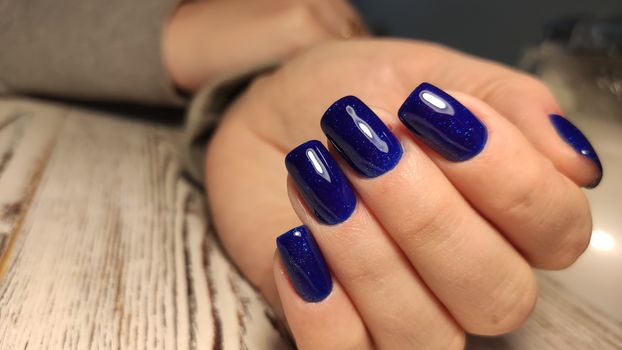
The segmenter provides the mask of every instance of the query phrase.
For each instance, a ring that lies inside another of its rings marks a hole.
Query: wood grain
[[[177,133],[173,130],[112,118],[89,111],[22,101],[0,101],[3,120],[0,154],[12,153],[0,174],[0,190],[2,201],[2,230],[5,244],[4,271],[0,285],[0,349],[46,348],[55,349],[125,348],[132,349],[235,349],[255,348],[276,349],[290,347],[273,325],[269,310],[254,291],[227,261],[213,237],[208,235],[201,192],[183,179],[175,145]]]
[[[179,160],[178,130],[120,118],[101,112],[45,102],[21,99],[0,100],[0,307],[0,349],[287,349],[291,347],[280,323],[276,321],[262,299],[229,262],[209,229],[203,194],[185,179]],[[534,314],[523,328],[501,338],[470,337],[468,349],[622,349],[622,326],[608,319],[547,277],[540,276],[541,297]]]

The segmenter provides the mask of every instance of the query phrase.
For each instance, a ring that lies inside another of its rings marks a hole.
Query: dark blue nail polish
[[[598,174],[595,180],[586,187],[593,188],[599,184],[602,178],[603,172],[602,165],[596,152],[587,138],[578,128],[565,118],[559,115],[551,114],[549,117],[554,127],[562,139],[575,149],[576,152],[592,161],[598,169]]]
[[[421,83],[409,96],[399,110],[398,115],[402,122],[427,145],[445,158],[452,161],[464,161],[472,158],[481,152],[487,142],[487,129],[479,119],[458,101],[440,89],[428,83]]]
[[[311,140],[300,145],[290,152],[285,159],[286,166],[289,173],[306,203],[320,221],[331,225],[343,222],[353,213],[356,205],[356,196],[344,174],[323,144],[316,140]]]
[[[275,239],[281,260],[295,289],[302,299],[308,302],[318,302],[326,298],[332,290],[332,281],[330,273],[322,254],[313,237],[305,226],[301,226],[291,230]]]
[[[402,157],[402,148],[399,142],[374,112],[355,96],[346,96],[333,103],[326,111],[321,121],[321,126],[328,139],[350,165],[363,176],[370,177],[376,177],[394,168]]]

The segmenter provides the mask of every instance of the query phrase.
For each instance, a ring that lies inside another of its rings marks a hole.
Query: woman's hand
[[[553,270],[569,266],[586,248],[592,228],[589,206],[580,187],[598,184],[602,170],[594,152],[585,139],[562,119],[548,117],[562,112],[548,90],[537,80],[499,65],[430,44],[407,41],[359,41],[325,44],[297,57],[272,74],[256,81],[230,108],[208,147],[206,183],[215,226],[225,247],[240,268],[278,310],[283,312],[300,349],[362,349],[461,348],[464,342],[464,331],[487,335],[503,333],[518,327],[531,311],[537,297],[536,284],[529,265]],[[279,238],[280,257],[273,258],[275,236],[301,224],[307,225]],[[312,139],[325,140],[322,128],[331,138],[330,154],[319,141],[301,144]],[[283,162],[288,153],[289,184]],[[420,83],[427,81],[445,90]]]
[[[166,68],[174,82],[183,90],[191,92],[196,90],[209,80],[224,75],[258,68],[277,63],[316,44],[331,40],[348,38],[361,35],[365,31],[363,23],[354,9],[344,0],[204,0],[183,3],[177,10],[163,32],[163,54]]]

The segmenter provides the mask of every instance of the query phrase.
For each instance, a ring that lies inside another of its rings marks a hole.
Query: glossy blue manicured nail
[[[559,115],[551,114],[549,117],[556,130],[562,139],[575,149],[576,152],[592,161],[595,165],[598,171],[598,175],[594,181],[586,187],[593,188],[599,184],[602,178],[603,170],[599,157],[589,141],[581,131],[569,121],[565,118]]]
[[[402,122],[417,136],[432,149],[447,159],[453,161],[464,161],[472,158],[481,152],[487,141],[487,129],[477,117],[458,101],[440,89],[428,83],[421,83],[409,96],[399,110],[398,115]]]
[[[305,301],[312,302],[318,302],[326,298],[330,293],[332,289],[332,279],[324,258],[313,237],[305,226],[301,226],[291,230],[275,239],[281,260],[296,291]]]
[[[402,149],[400,143],[373,111],[360,100],[353,96],[346,96],[333,103],[326,111],[321,121],[322,129],[330,141],[350,165],[363,176],[374,177],[381,175],[395,167],[402,156]]]
[[[346,220],[354,211],[356,204],[356,197],[345,176],[323,144],[316,140],[311,140],[297,147],[286,156],[285,161],[287,169],[301,195],[318,219],[327,224],[337,224]]]

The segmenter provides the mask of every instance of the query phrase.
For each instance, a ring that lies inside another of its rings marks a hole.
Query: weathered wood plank
[[[29,205],[34,190],[37,186],[42,172],[46,165],[59,126],[63,121],[61,107],[54,108],[43,105],[28,105],[18,102],[4,102],[3,107],[0,111],[0,276],[4,265],[2,257],[6,251],[14,241],[19,226]],[[34,113],[45,114],[47,118],[35,118]]]
[[[228,262],[211,236],[207,236],[202,193],[183,180],[175,146],[176,134],[173,130],[110,118],[86,110],[52,107],[36,111],[37,104],[24,103],[21,107],[30,114],[21,135],[2,149],[12,148],[25,158],[14,157],[1,178],[2,203],[25,203],[23,198],[31,196],[30,205],[20,205],[21,225],[16,225],[16,220],[4,225],[14,231],[14,243],[6,254],[5,272],[0,283],[0,349],[42,348],[61,349],[111,348],[146,349],[236,349],[261,344],[262,348],[288,348],[271,324],[262,301]],[[41,173],[40,182],[24,176]],[[41,141],[42,134],[58,136]],[[60,122],[51,119],[53,113],[59,114]],[[57,132],[51,132],[51,123],[58,127]],[[3,111],[15,107],[0,105]],[[54,139],[53,147],[45,142]]]

